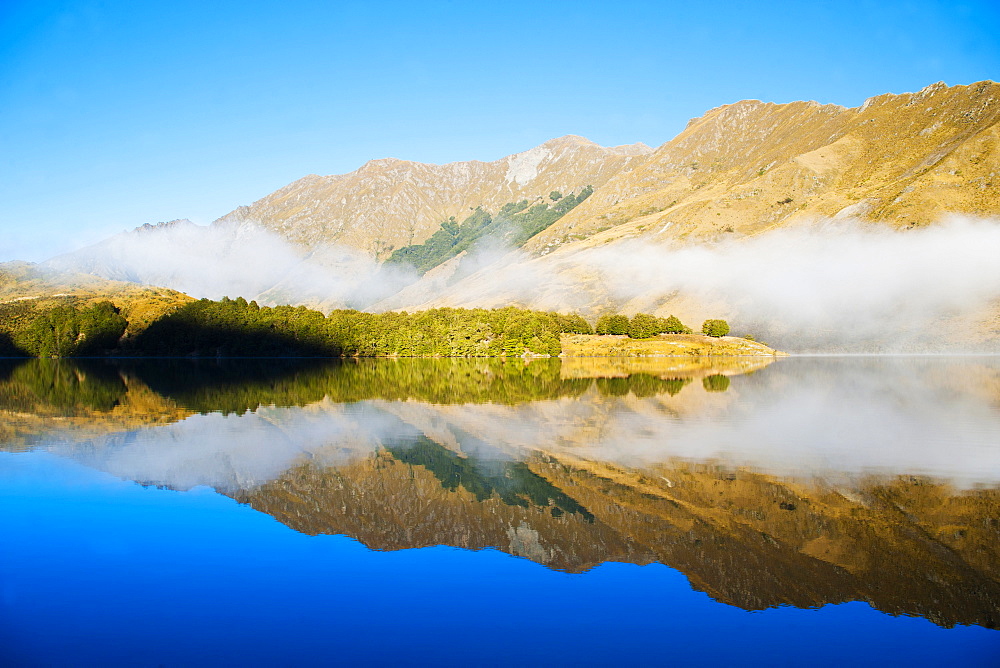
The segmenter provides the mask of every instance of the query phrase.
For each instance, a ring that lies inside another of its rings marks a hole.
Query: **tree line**
[[[23,355],[39,357],[97,356],[109,353],[146,356],[259,357],[491,357],[554,356],[561,354],[561,334],[595,334],[595,330],[582,316],[517,308],[481,309],[438,308],[424,311],[372,313],[350,309],[337,309],[327,314],[301,306],[259,306],[255,301],[224,298],[216,301],[203,299],[186,304],[159,318],[138,334],[123,338],[128,322],[110,301],[87,305],[64,304],[48,310],[27,311],[2,324],[16,324],[0,334],[0,355]],[[691,333],[691,329],[674,316],[663,318],[640,312],[630,318],[619,314],[601,315],[596,324],[596,334],[626,335],[638,339],[673,333]],[[710,320],[703,327],[703,333],[720,337],[729,331],[726,321]]]
[[[333,310],[329,315],[301,306],[262,307],[252,301],[224,298],[218,302],[205,299],[190,303],[159,319],[128,344],[131,351],[147,355],[287,356],[348,356],[369,357],[392,356],[419,357],[519,357],[523,355],[558,355],[561,351],[559,336],[563,333],[592,334],[591,326],[581,316],[528,310],[511,307],[496,309],[467,309],[441,308],[411,313],[405,312],[372,313],[348,309]]]
[[[607,314],[600,317],[595,326],[595,333],[601,335],[626,335],[631,338],[640,339],[650,338],[662,334],[691,334],[694,330],[683,324],[674,314],[664,318],[644,313],[638,313],[630,318],[619,314]],[[702,324],[701,334],[713,337],[720,337],[728,335],[730,331],[727,321],[719,319],[709,319]]]

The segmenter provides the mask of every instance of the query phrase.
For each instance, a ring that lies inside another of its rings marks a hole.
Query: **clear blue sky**
[[[1000,2],[634,2],[253,2],[67,2],[0,0],[0,259],[39,260],[139,224],[185,217],[204,224],[308,173],[344,173],[370,159],[389,156],[436,163],[470,159],[492,160],[564,134],[579,134],[605,145],[642,141],[656,147],[709,108],[747,98],[784,102],[803,99],[854,106],[873,94],[914,91],[940,79],[951,85],[1000,78]]]

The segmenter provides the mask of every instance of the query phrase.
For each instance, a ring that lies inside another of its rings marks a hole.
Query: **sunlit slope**
[[[748,100],[720,106],[695,119],[678,136],[654,150],[642,144],[605,148],[576,135],[555,139],[527,151],[487,163],[474,161],[435,165],[388,158],[372,161],[350,174],[305,177],[215,222],[222,226],[258,223],[301,246],[313,249],[332,244],[355,248],[383,259],[395,248],[423,241],[452,215],[460,220],[478,205],[495,213],[504,203],[546,197],[553,190],[565,193],[593,184],[595,194],[559,222],[529,241],[528,248],[539,254],[601,234],[600,242],[629,235],[662,240],[698,241],[760,233],[801,220],[819,217],[856,217],[902,228],[932,224],[946,214],[993,215],[1000,213],[997,172],[1000,107],[1000,84],[986,81],[964,86],[931,85],[916,93],[878,95],[856,109],[810,102],[779,104]]]
[[[85,305],[100,301],[112,301],[129,321],[128,335],[143,329],[160,316],[192,300],[189,296],[171,289],[141,285],[129,282],[103,279],[91,274],[57,270],[26,262],[0,263],[0,331],[8,331],[17,325],[17,321],[28,314],[66,304]]]
[[[916,93],[879,95],[856,109],[806,102],[778,104],[749,100],[719,107],[691,121],[686,129],[634,168],[618,173],[578,208],[528,243],[537,253],[605,231],[599,241],[627,236],[686,241],[717,239],[722,236],[755,234],[810,218],[855,217],[901,228],[932,224],[949,212],[981,216],[1000,215],[1000,84],[988,81],[964,86],[933,84]]]
[[[643,144],[605,148],[579,136],[564,136],[526,151],[491,162],[468,161],[437,165],[388,158],[370,161],[350,174],[325,176],[309,175],[247,206],[240,207],[214,223],[218,226],[260,225],[297,244],[311,249],[334,244],[350,247],[385,259],[393,249],[425,241],[448,217],[465,218],[470,210],[480,206],[495,213],[505,203],[548,197],[551,192],[578,192],[588,185],[599,187],[623,169],[628,169],[652,150]]]

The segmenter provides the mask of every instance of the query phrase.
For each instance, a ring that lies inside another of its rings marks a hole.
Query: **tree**
[[[690,329],[683,324],[676,316],[670,315],[665,321],[662,331],[665,333],[690,333]]]
[[[596,323],[595,330],[596,334],[603,335],[623,335],[628,333],[630,321],[626,316],[617,314],[601,316]]]
[[[562,194],[559,191],[555,190],[551,192],[549,196],[552,201],[557,201],[562,198]]]
[[[638,313],[630,320],[627,334],[630,338],[637,339],[641,339],[650,338],[660,333],[659,323],[657,322],[657,318],[651,315],[642,313]]]
[[[704,322],[702,328],[702,333],[708,336],[715,337],[719,337],[726,336],[730,330],[728,323],[724,320],[718,319],[709,319]]]

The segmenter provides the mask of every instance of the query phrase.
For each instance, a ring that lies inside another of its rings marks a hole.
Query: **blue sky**
[[[351,172],[368,159],[390,156],[435,163],[472,159],[493,160],[563,134],[579,134],[605,145],[637,142],[660,145],[709,108],[747,98],[779,102],[807,99],[853,106],[878,93],[914,91],[940,79],[952,85],[1000,77],[1000,6],[995,2],[526,2],[187,2],[63,2],[2,0],[0,14],[0,260],[40,260],[139,224],[185,217],[204,224],[306,174]]]

